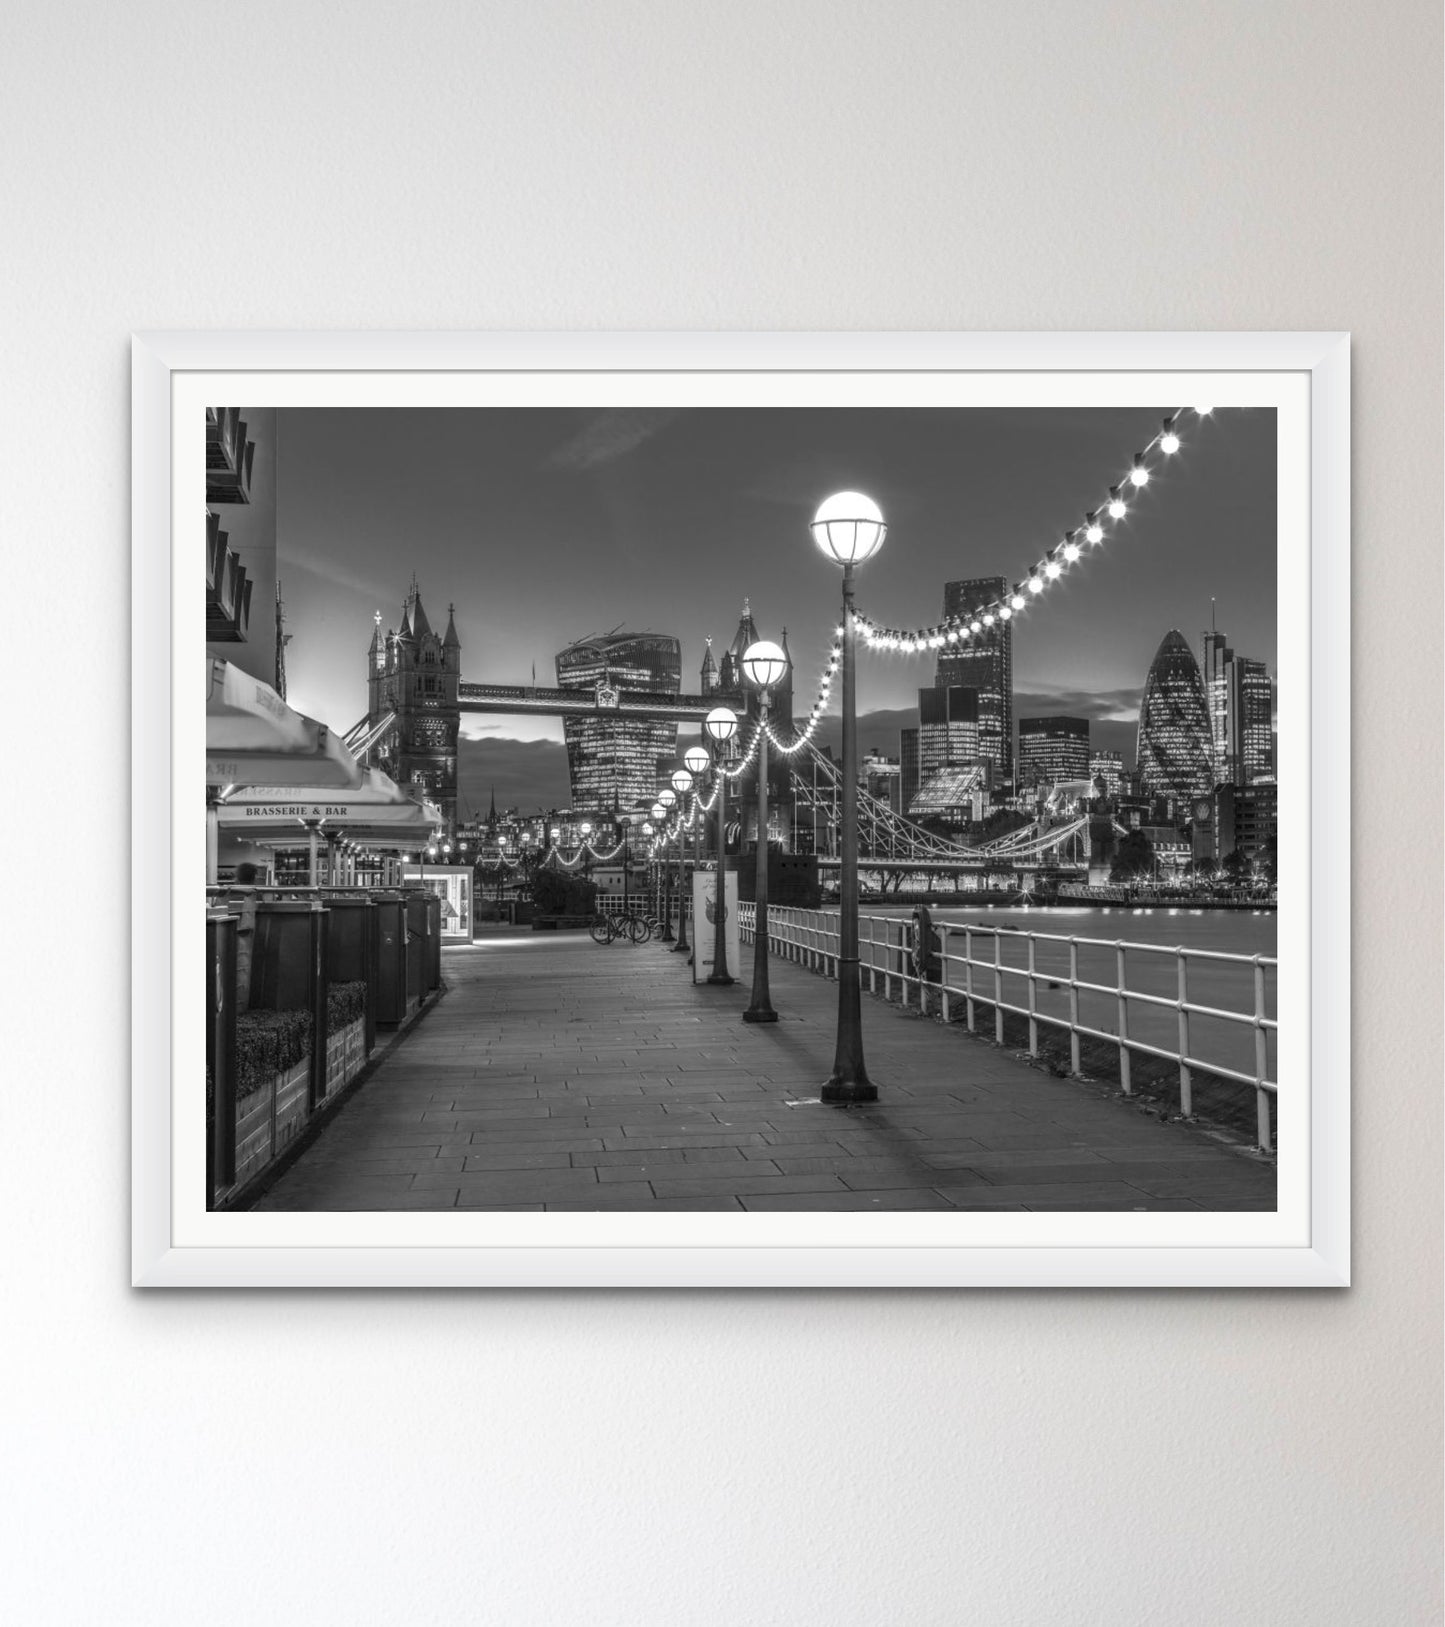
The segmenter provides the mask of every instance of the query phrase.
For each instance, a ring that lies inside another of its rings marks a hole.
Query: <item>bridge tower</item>
[[[439,636],[430,625],[415,577],[403,604],[399,627],[383,634],[378,611],[368,656],[368,725],[374,729],[391,712],[394,721],[372,749],[372,760],[401,784],[420,787],[441,809],[447,834],[455,836],[457,816],[457,747],[459,724],[460,643],[451,606],[445,633]]]

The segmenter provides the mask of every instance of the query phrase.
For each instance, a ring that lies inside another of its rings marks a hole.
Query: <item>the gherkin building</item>
[[[1194,653],[1181,633],[1176,628],[1167,634],[1158,648],[1147,677],[1140,710],[1136,761],[1145,794],[1169,796],[1181,800],[1208,794],[1213,788],[1211,725],[1204,682]]]

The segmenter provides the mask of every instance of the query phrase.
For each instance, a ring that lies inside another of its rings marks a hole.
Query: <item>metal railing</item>
[[[1272,1149],[1278,1020],[1273,1013],[1278,960],[1188,947],[1018,931],[976,924],[936,923],[937,951],[919,968],[908,918],[860,916],[860,979],[867,989],[926,1012],[933,997],[944,1021],[952,1021],[960,999],[966,1027],[975,1033],[980,1005],[992,1009],[995,1041],[1003,1044],[1005,1013],[1027,1020],[1029,1054],[1038,1056],[1041,1025],[1068,1033],[1072,1073],[1081,1072],[1080,1042],[1085,1037],[1117,1047],[1121,1088],[1133,1094],[1131,1055],[1139,1052],[1174,1064],[1178,1071],[1181,1114],[1191,1116],[1196,1070],[1254,1089],[1258,1146]],[[769,906],[769,952],[827,977],[837,978],[839,917],[833,912]],[[755,907],[744,902],[739,908],[742,938],[753,941]],[[1209,998],[1200,998],[1200,983],[1207,983]]]

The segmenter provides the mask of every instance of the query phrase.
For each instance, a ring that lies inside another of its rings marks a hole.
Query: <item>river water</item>
[[[1070,946],[1066,940],[1075,939],[1079,982],[1115,987],[1119,941],[1126,943],[1124,954],[1126,988],[1175,1002],[1179,996],[1179,947],[1193,952],[1185,957],[1188,1002],[1252,1017],[1256,999],[1254,956],[1275,958],[1278,920],[1275,911],[1137,910],[1122,906],[988,908],[942,904],[931,910],[933,921],[982,928],[973,935],[973,983],[978,999],[992,1001],[995,982],[993,966],[997,944],[1004,1003],[1027,1007],[1027,980],[1007,972],[1027,968],[1031,938],[1038,979],[1035,1006],[1040,1014],[1068,1017]],[[1195,1013],[1189,1017],[1188,1053],[1204,1066],[1213,1063],[1252,1076],[1256,1067],[1253,1026]],[[1178,1010],[1131,999],[1126,1007],[1128,1037],[1175,1052],[1180,1040]],[[1115,995],[1079,990],[1079,1022],[1109,1036],[1119,1032],[1119,1003]],[[906,937],[913,906],[877,906],[870,900],[863,905],[863,917],[888,918],[896,941]],[[898,952],[869,946],[870,927],[862,925],[864,964],[899,966]],[[1275,1018],[1276,978],[1273,966],[1263,967],[1265,1016]],[[1266,1029],[1269,1078],[1278,1078],[1274,1032]],[[956,990],[966,987],[966,967],[950,965],[947,981]],[[949,955],[965,955],[963,934],[949,934]],[[1241,960],[1213,960],[1210,955],[1247,957]],[[871,935],[884,936],[880,920]]]

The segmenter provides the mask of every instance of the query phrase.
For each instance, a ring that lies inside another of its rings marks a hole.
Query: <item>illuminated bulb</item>
[[[982,630],[982,625],[980,621],[974,620],[970,625],[970,631],[978,635]]]
[[[1013,614],[1013,609],[1009,606],[1005,605],[1000,608],[999,615],[1000,619],[1004,621],[1010,620]]]
[[[1130,477],[1131,482],[1137,487],[1143,487],[1148,483],[1149,473],[1142,463],[1137,463],[1131,472]]]
[[[995,617],[993,612],[988,612],[982,618],[984,625],[991,627],[994,623]]]
[[[1085,532],[1087,541],[1092,544],[1099,544],[1103,539],[1103,528],[1096,523],[1090,525]],[[1118,506],[1122,509],[1122,503]],[[1077,549],[1075,555],[1077,558]]]
[[[1193,409],[1200,417],[1210,415],[1214,409],[1210,406],[1200,406]]]
[[[1042,592],[1044,585],[1043,580],[1036,575],[1029,579],[1028,586],[1031,593],[1038,594]]]
[[[950,628],[946,637],[950,643],[957,643],[959,636],[959,632],[957,628]]]
[[[1063,551],[1065,559],[1071,563],[1078,560],[1080,554],[1080,550],[1077,544],[1071,542],[1066,544]]]
[[[1108,506],[1108,512],[1111,518],[1118,520],[1123,519],[1128,511],[1122,499],[1114,498]]]
[[[1056,560],[1050,560],[1045,568],[1046,574],[1050,579],[1055,579],[1059,577],[1061,573],[1062,567]]]
[[[1011,606],[1014,610],[1020,610],[1024,608],[1026,600],[1019,594],[1015,593],[1010,600]]]
[[[1171,431],[1164,434],[1160,441],[1160,448],[1167,455],[1171,455],[1177,452],[1180,446],[1179,436]]]

